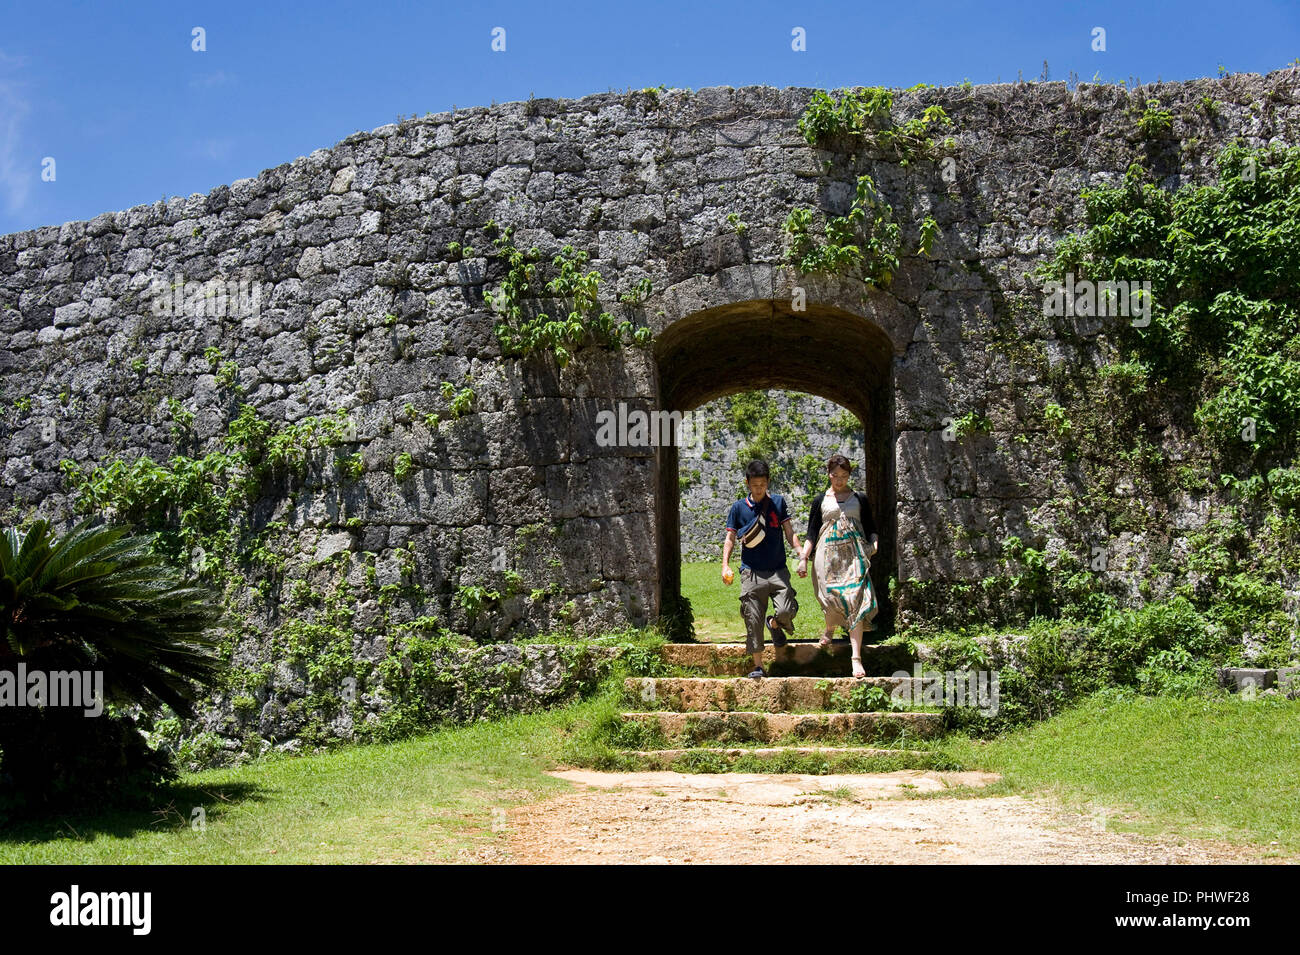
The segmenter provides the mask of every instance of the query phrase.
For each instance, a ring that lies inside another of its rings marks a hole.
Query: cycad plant
[[[205,685],[213,683],[221,667],[210,632],[220,621],[220,609],[209,592],[191,582],[152,550],[149,536],[128,536],[127,527],[79,524],[61,538],[52,534],[48,522],[40,519],[24,533],[11,528],[0,531],[0,671],[75,671],[100,671],[105,702],[138,703],[150,709],[164,703],[183,716],[193,716],[192,703]],[[150,749],[131,718],[104,713],[92,718],[80,706],[0,706],[0,829],[12,820],[63,808],[145,804],[161,784],[177,776],[168,753]]]
[[[104,525],[91,527],[89,518],[58,539],[46,520],[38,520],[23,534],[11,527],[0,534],[0,668],[8,669],[21,660],[53,670],[102,670],[106,698],[150,706],[164,703],[183,716],[192,716],[192,702],[202,686],[213,684],[221,665],[214,651],[216,641],[211,632],[222,615],[209,590],[190,581],[152,550],[149,536],[129,536],[127,527]]]

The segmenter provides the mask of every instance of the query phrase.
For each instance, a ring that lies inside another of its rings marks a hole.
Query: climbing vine
[[[1279,465],[1291,466],[1300,443],[1300,147],[1251,150],[1233,143],[1219,155],[1219,183],[1169,191],[1147,181],[1140,165],[1131,165],[1121,186],[1083,191],[1088,230],[1065,238],[1037,274],[1060,281],[1067,273],[1098,281],[1151,281],[1150,322],[1115,322],[1124,376],[1134,390],[1165,383],[1190,398],[1204,439],[1257,475]]]
[[[905,166],[914,158],[933,157],[938,151],[931,135],[932,129],[952,124],[943,107],[936,104],[928,105],[920,116],[895,125],[892,117],[893,91],[884,87],[857,87],[839,91],[839,99],[822,90],[814,91],[808,106],[799,121],[798,128],[810,146],[826,146],[845,139],[854,147],[869,145]],[[942,143],[943,148],[951,148],[954,142],[950,138]],[[929,84],[919,84],[908,91],[925,87]]]
[[[191,564],[200,576],[249,564],[277,570],[284,561],[266,548],[264,536],[239,533],[247,506],[257,499],[266,480],[303,477],[310,453],[342,442],[348,418],[343,410],[326,417],[309,417],[294,425],[278,425],[261,417],[254,405],[244,404],[222,438],[222,448],[199,457],[179,454],[162,463],[142,455],[130,461],[117,457],[83,471],[73,460],[63,459],[59,465],[74,499],[74,511],[101,514],[130,523],[154,535],[154,548],[178,565]],[[177,402],[170,402],[173,436],[185,440],[193,417]]]
[[[513,225],[501,230],[491,221],[484,226],[489,233],[501,232],[494,241],[498,259],[507,265],[506,276],[487,300],[500,319],[493,325],[504,354],[522,357],[538,352],[552,353],[561,368],[566,366],[577,349],[587,344],[616,349],[627,342],[642,346],[652,341],[653,333],[648,327],[635,327],[630,320],[618,321],[599,301],[600,274],[597,270],[583,271],[590,254],[566,244],[552,260],[556,275],[544,283],[540,266],[541,252],[536,246],[524,251],[513,246]],[[622,295],[622,304],[639,305],[652,289],[645,278],[632,292]],[[540,303],[549,300],[558,304],[563,316],[552,318],[549,312],[539,310]]]
[[[901,235],[899,226],[893,219],[892,209],[880,195],[872,178],[865,174],[858,177],[853,205],[846,216],[828,218],[825,231],[826,242],[819,242],[810,231],[813,216],[812,209],[794,208],[783,226],[792,239],[785,259],[805,274],[855,274],[864,281],[880,287],[888,286],[899,266]]]
[[[853,276],[874,287],[887,288],[898,270],[903,249],[901,228],[871,174],[856,175],[853,200],[845,216],[827,216],[823,240],[814,231],[814,210],[798,207],[791,210],[783,226],[790,239],[784,259],[804,274],[840,274]],[[936,103],[926,108],[921,116],[897,125],[892,120],[893,93],[885,87],[844,89],[838,99],[824,91],[815,91],[797,126],[810,146],[850,151],[854,160],[858,151],[870,146],[878,153],[905,166],[918,157],[933,158],[956,143],[949,137],[937,148],[930,134],[932,127],[952,125],[944,109]],[[938,222],[928,214],[921,223],[917,255],[928,256],[939,234]]]
[[[251,527],[249,505],[263,495],[265,481],[302,479],[314,454],[342,443],[349,429],[345,411],[286,425],[263,419],[254,406],[244,404],[219,439],[220,448],[200,456],[177,454],[161,462],[143,456],[130,461],[115,458],[84,470],[68,459],[61,463],[75,511],[102,513],[154,534],[154,548],[223,592],[228,609],[221,652],[234,661],[241,642],[250,637],[268,644],[254,665],[231,663],[218,690],[245,726],[243,748],[231,750],[226,739],[166,710],[136,716],[151,744],[169,747],[183,766],[193,769],[235,757],[258,756],[268,745],[255,724],[259,715],[307,746],[329,746],[339,741],[338,720],[350,721],[352,738],[361,741],[396,739],[439,722],[500,714],[509,703],[505,694],[520,692],[523,667],[517,663],[489,664],[462,656],[474,641],[451,631],[439,618],[420,613],[428,595],[417,582],[415,541],[393,551],[397,580],[379,585],[374,552],[362,552],[363,578],[357,581],[351,551],[343,550],[312,564],[309,572],[286,587],[280,577],[290,555],[273,546],[271,537],[289,530],[284,520]],[[502,591],[459,587],[454,601],[472,612],[522,589],[522,575],[506,570]],[[193,414],[175,399],[168,402],[173,438],[180,444],[193,442]],[[268,618],[254,630],[241,608],[241,592],[250,587],[267,601]],[[357,657],[355,641],[362,632],[367,639],[386,636],[388,652],[376,663]],[[475,397],[472,388],[443,388],[453,418],[468,412]],[[568,693],[591,677],[591,667],[579,659],[563,690]],[[340,459],[344,473],[359,478],[364,465],[356,454]],[[390,610],[399,598],[412,602],[399,617],[390,617]],[[281,668],[302,681],[298,689],[286,689]],[[373,600],[370,624],[362,624],[358,610]],[[310,580],[321,575],[333,581],[318,591]],[[350,530],[361,529],[358,517],[341,521]],[[533,591],[535,601],[560,590]],[[274,690],[276,706],[263,711]]]
[[[1059,242],[1053,256],[1035,271],[1037,278],[1123,291],[1151,283],[1134,301],[1147,309],[1117,318],[1119,302],[1099,294],[1096,309],[1079,313],[1105,321],[1105,359],[1093,373],[1082,376],[1058,366],[1046,378],[1055,395],[1042,409],[1043,434],[1066,461],[1079,461],[1083,485],[1068,506],[1083,526],[1102,516],[1109,534],[1171,535],[1149,503],[1178,491],[1212,502],[1208,521],[1190,532],[1185,556],[1156,557],[1147,574],[1170,573],[1178,583],[1174,592],[1190,600],[1207,621],[1242,641],[1256,660],[1283,664],[1295,657],[1294,604],[1284,583],[1300,574],[1300,469],[1295,458],[1300,447],[1300,148],[1275,146],[1251,150],[1236,142],[1219,152],[1217,182],[1169,190],[1149,181],[1141,165],[1130,166],[1121,185],[1084,190],[1085,228]],[[1080,601],[1100,595],[1096,582],[1070,597],[1047,600],[1062,612],[1079,612]],[[1173,424],[1185,434],[1185,445],[1172,461],[1163,433]],[[1009,567],[1024,567],[1033,549],[1022,544],[1004,551]],[[1157,108],[1150,104],[1144,133],[1157,134],[1166,128]],[[1070,341],[1071,324],[1058,318],[1058,336]]]

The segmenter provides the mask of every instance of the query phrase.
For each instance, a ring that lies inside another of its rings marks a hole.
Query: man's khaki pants
[[[793,620],[798,608],[795,592],[790,579],[788,567],[784,566],[770,571],[755,571],[742,565],[740,574],[742,586],[740,596],[741,611],[746,627],[746,646],[749,653],[759,652],[763,649],[766,611],[769,598],[772,602],[774,621],[788,633],[793,631]]]

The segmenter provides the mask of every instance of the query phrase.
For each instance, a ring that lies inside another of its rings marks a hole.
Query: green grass
[[[741,743],[700,745],[694,761],[677,767],[683,771],[794,772],[878,771],[914,767],[993,771],[1004,779],[989,787],[956,787],[939,794],[915,793],[910,798],[936,798],[941,795],[975,798],[1013,793],[1053,795],[1064,805],[1094,817],[1104,807],[1106,828],[1146,835],[1206,839],[1264,846],[1284,856],[1300,849],[1300,736],[1294,729],[1300,719],[1300,702],[1266,697],[1251,702],[1225,692],[1187,699],[1114,692],[1094,696],[1059,716],[990,741],[977,741],[956,733],[937,740],[902,740],[869,746],[920,749],[922,757],[897,757],[898,765],[879,760],[853,762],[791,756],[785,763],[763,764],[744,758],[727,766],[713,750],[720,746],[742,750],[777,744]],[[638,769],[636,762],[618,754],[617,749],[665,745],[646,730],[617,726],[618,697],[611,694],[600,720],[587,725],[582,764],[603,769]],[[799,745],[799,740],[783,739],[776,743]]]
[[[851,788],[846,786],[842,786],[831,789],[823,789],[814,791],[811,795],[816,795],[829,800],[843,801],[852,803],[858,801],[857,793]]]
[[[1059,716],[984,744],[962,737],[950,737],[946,749],[956,762],[1003,774],[1003,782],[981,792],[1050,792],[1067,806],[1088,813],[1107,807],[1106,824],[1109,829],[1149,835],[1164,834],[1267,846],[1276,840],[1280,855],[1300,851],[1300,702],[1268,697],[1249,702],[1227,692],[1202,698],[1146,697],[1115,693],[1097,695]]]
[[[663,634],[652,628],[630,628],[626,630],[610,632],[595,637],[580,635],[571,631],[553,632],[533,635],[523,634],[513,637],[510,642],[519,645],[545,645],[618,646],[657,647],[667,642]]]
[[[690,600],[695,621],[696,639],[703,641],[719,641],[728,636],[735,642],[744,642],[744,625],[740,613],[740,566],[738,554],[733,554],[731,565],[735,578],[729,587],[721,581],[721,551],[717,560],[710,562],[682,562],[682,595]],[[796,561],[789,558],[789,548],[787,543],[787,563],[799,606],[795,618],[795,639],[819,639],[824,631],[824,618],[810,577],[799,578],[795,572]],[[770,636],[765,631],[764,640],[770,643]]]
[[[680,747],[695,750],[763,750],[774,747],[817,747],[840,748],[869,747],[873,750],[908,750],[946,752],[946,747],[936,745],[932,739],[905,732],[888,739],[860,733],[848,733],[835,737],[813,738],[795,733],[784,733],[770,739],[752,739],[744,729],[725,726],[719,730],[720,738],[710,734],[701,721],[688,724],[684,733],[666,735],[657,725],[639,721],[629,721],[620,732],[621,747],[636,750],[675,750]]]
[[[638,764],[617,752],[641,741],[619,727],[624,669],[617,669],[590,699],[550,711],[439,731],[395,744],[349,746],[330,753],[266,759],[241,767],[188,774],[150,811],[86,814],[13,827],[0,835],[0,863],[286,863],[454,861],[505,836],[500,810],[567,791],[570,785],[545,774],[558,764],[634,770]],[[705,746],[682,770],[822,773],[924,767],[989,770],[1003,774],[1003,781],[986,788],[955,787],[943,795],[970,798],[1016,793],[1048,793],[1088,815],[1105,806],[1107,828],[1156,836],[1211,839],[1260,845],[1285,858],[1300,849],[1300,733],[1300,702],[1265,697],[1251,702],[1225,693],[1199,699],[1151,698],[1113,692],[1096,696],[1048,721],[985,743],[954,734],[942,740],[909,742],[924,753],[857,761],[836,756],[795,758],[772,764],[745,757],[729,764]],[[197,805],[207,809],[206,832],[190,829],[190,812]],[[909,798],[936,798],[918,791]]]
[[[395,744],[349,746],[330,753],[266,759],[241,767],[186,774],[154,810],[69,816],[53,821],[12,826],[0,834],[0,863],[279,863],[455,861],[460,850],[487,846],[504,835],[493,831],[493,810],[521,804],[570,788],[568,783],[545,775],[557,762],[571,730],[590,716],[594,703],[588,702],[544,712],[442,730]],[[191,811],[198,805],[207,810],[205,833],[190,828]]]
[[[900,770],[937,768],[929,755],[902,752],[871,756],[863,756],[844,753],[804,754],[786,752],[774,758],[761,758],[744,753],[734,758],[725,757],[716,747],[694,748],[672,767],[672,771],[687,773],[717,773],[794,774],[819,775],[891,772]],[[638,771],[654,768],[649,762],[643,764],[634,757],[628,757],[622,765],[625,771]]]

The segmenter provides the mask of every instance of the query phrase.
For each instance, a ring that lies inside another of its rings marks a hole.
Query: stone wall
[[[255,689],[256,715],[251,719],[235,706],[230,694],[218,693],[206,708],[178,734],[150,719],[148,714],[140,721],[156,742],[171,748],[187,770],[236,763],[272,752],[300,752],[306,737],[313,742],[385,739],[383,723],[394,703],[363,687],[338,687],[340,693],[331,702],[306,706],[311,679],[304,666],[278,663],[275,684]],[[627,648],[619,646],[499,644],[473,648],[448,648],[437,651],[433,662],[438,678],[415,686],[408,698],[401,701],[426,726],[440,723],[461,724],[513,713],[531,712],[568,702],[583,693],[590,692]]]
[[[1300,74],[1293,70],[1140,87],[1052,83],[934,88],[895,93],[896,123],[939,103],[952,119],[952,167],[866,149],[850,157],[808,147],[796,127],[812,90],[722,87],[497,104],[381,127],[210,192],[0,237],[0,503],[11,521],[34,513],[67,520],[71,503],[58,463],[175,454],[166,398],[192,411],[198,451],[213,450],[243,400],[276,422],[346,411],[356,428],[341,448],[312,454],[305,478],[269,482],[246,518],[286,560],[285,582],[339,580],[354,588],[357,667],[371,678],[397,626],[424,615],[484,640],[567,627],[586,634],[655,620],[677,583],[679,474],[676,449],[602,445],[596,416],[619,402],[687,410],[741,389],[805,389],[854,412],[864,423],[864,488],[881,502],[881,554],[872,572],[951,584],[1001,570],[998,541],[1018,532],[1059,550],[1087,545],[1061,516],[1078,476],[1038,438],[1049,369],[1094,367],[1105,353],[1105,322],[1092,320],[1063,333],[1042,317],[1041,287],[1025,276],[1082,217],[1081,188],[1119,182],[1130,163],[1140,160],[1170,184],[1212,179],[1215,148],[1238,136],[1249,145],[1298,141]],[[567,244],[590,252],[607,308],[656,334],[652,346],[585,350],[563,369],[551,357],[503,358],[486,298],[506,273],[482,227],[489,220],[516,227],[519,247],[538,246],[545,262]],[[901,226],[905,254],[889,288],[875,291],[850,278],[810,279],[784,266],[784,219],[795,205],[842,216],[860,173],[871,173]],[[155,282],[260,282],[259,314],[155,314]],[[1148,503],[1169,529],[1161,539],[1119,539],[1113,574],[1150,577],[1150,557],[1183,546],[1209,504],[1178,496]],[[231,597],[243,623],[235,656],[250,666],[274,658],[282,603],[247,588]],[[992,431],[956,443],[943,440],[944,422],[972,411],[988,416]],[[1134,116],[1153,97],[1174,116],[1170,134],[1142,136]],[[458,594],[477,585],[502,595],[477,615]],[[474,389],[469,413],[453,415],[442,385]],[[928,256],[916,251],[926,214],[941,230]],[[375,587],[416,584],[415,595],[385,604]],[[296,692],[270,674],[265,707]],[[619,304],[645,278],[653,290],[641,304]],[[1161,438],[1170,454],[1191,453],[1172,429]],[[360,453],[365,471],[352,479],[343,461]],[[1213,116],[1196,107],[1205,95],[1221,104]],[[236,363],[233,380],[210,355]]]

